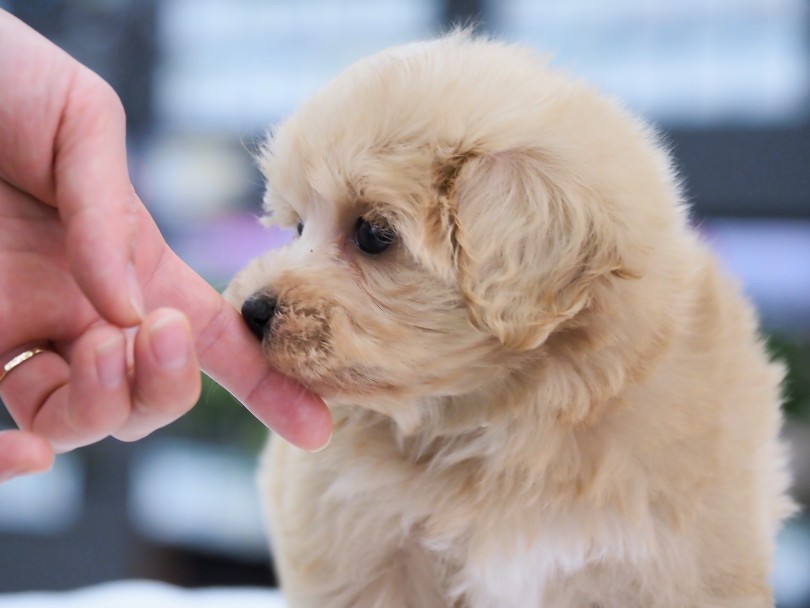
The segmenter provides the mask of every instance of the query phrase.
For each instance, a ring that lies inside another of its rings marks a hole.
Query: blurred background
[[[810,505],[810,4],[806,0],[207,0],[0,0],[0,7],[9,10],[103,76],[117,90],[127,108],[131,170],[135,185],[177,253],[218,288],[251,257],[289,237],[260,227],[256,223],[262,186],[250,156],[268,127],[290,113],[298,103],[356,59],[394,44],[435,35],[455,23],[478,23],[480,30],[508,40],[524,42],[552,55],[554,62],[617,96],[659,126],[671,144],[703,234],[760,309],[771,350],[790,365],[786,386],[787,435],[792,444],[796,497]],[[207,379],[199,406],[178,423],[133,446],[110,440],[59,458],[52,472],[0,485],[0,592],[40,589],[62,590],[109,580],[144,577],[190,586],[274,584],[253,483],[254,461],[265,431],[222,390]],[[780,608],[810,607],[810,517],[800,514],[782,532],[773,579]],[[2,409],[0,426],[11,425]]]

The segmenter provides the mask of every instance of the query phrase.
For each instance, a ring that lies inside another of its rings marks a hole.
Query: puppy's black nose
[[[275,298],[265,294],[255,294],[244,301],[241,312],[245,322],[253,334],[257,336],[260,340],[263,338],[272,318],[275,314],[277,302]]]

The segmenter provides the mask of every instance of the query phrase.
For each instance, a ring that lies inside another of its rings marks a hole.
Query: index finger
[[[261,352],[260,346],[245,324],[240,314],[209,285],[171,251],[166,249],[154,274],[146,284],[145,294],[149,307],[168,306],[184,311],[190,322],[200,363],[203,370],[233,395],[261,421],[293,444],[311,451],[325,447],[331,437],[332,423],[331,414],[322,400],[296,382],[270,367]]]
[[[225,387],[261,421],[287,440],[301,448],[311,451],[317,451],[329,443],[332,430],[331,415],[321,399],[296,382],[270,367],[262,355],[257,341],[247,328],[238,312],[223,300],[221,308],[206,331],[199,337],[202,341],[213,340],[208,347],[202,345],[199,353],[202,366],[209,375]]]

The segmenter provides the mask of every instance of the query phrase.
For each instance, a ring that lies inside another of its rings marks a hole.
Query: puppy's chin
[[[337,402],[367,403],[381,397],[398,397],[407,391],[383,376],[380,371],[358,367],[329,367],[292,357],[285,356],[283,352],[267,344],[263,349],[269,364],[282,373],[296,380],[311,391],[330,401]]]

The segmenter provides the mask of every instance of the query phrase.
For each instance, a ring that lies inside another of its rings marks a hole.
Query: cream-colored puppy
[[[355,64],[274,131],[259,160],[269,183],[265,202],[270,222],[298,229],[298,239],[253,261],[234,280],[227,293],[261,341],[269,363],[323,395],[335,414],[335,433],[329,449],[313,455],[273,440],[262,473],[275,555],[290,606],[318,608],[654,608],[760,608],[773,605],[768,582],[775,530],[790,511],[783,445],[779,444],[781,367],[767,361],[752,309],[718,268],[692,228],[667,152],[650,129],[592,90],[550,69],[530,51],[457,33],[439,40],[390,50]]]

